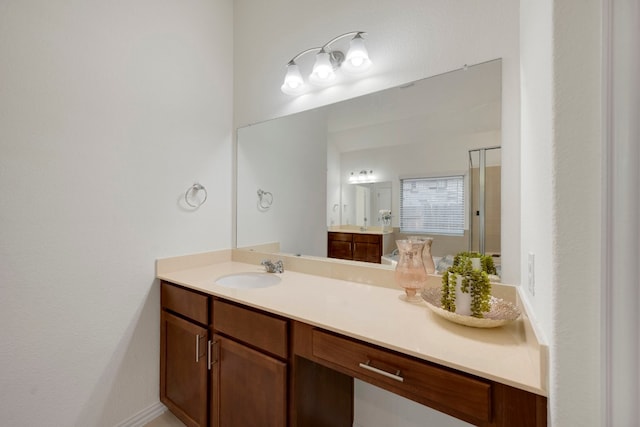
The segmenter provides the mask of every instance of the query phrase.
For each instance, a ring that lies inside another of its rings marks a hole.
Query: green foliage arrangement
[[[496,275],[497,273],[493,259],[493,257],[488,255],[483,255],[477,252],[461,252],[456,254],[454,258],[453,265],[456,266],[460,260],[460,258],[480,258],[482,270],[486,272],[487,274]]]
[[[455,293],[456,277],[453,271],[449,272],[454,268],[450,267],[449,269],[445,271],[442,277],[442,283],[441,302],[442,308],[451,312],[455,312],[456,308],[455,303]]]
[[[488,273],[485,268],[485,263],[481,261],[482,270],[473,269],[471,258],[492,258],[475,253],[463,252],[456,255],[452,266],[443,274],[442,281],[441,303],[443,308],[454,313],[456,309],[455,301],[456,297],[455,289],[458,276],[462,277],[461,286],[461,291],[470,294],[471,298],[471,316],[479,318],[483,318],[483,313],[490,310],[491,284],[488,277]],[[495,271],[492,260],[490,266]]]

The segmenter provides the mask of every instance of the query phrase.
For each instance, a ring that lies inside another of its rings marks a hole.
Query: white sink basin
[[[238,273],[222,276],[216,279],[215,283],[219,285],[231,288],[242,289],[264,288],[278,284],[282,280],[278,276],[272,273],[250,272],[246,272],[242,273]]]

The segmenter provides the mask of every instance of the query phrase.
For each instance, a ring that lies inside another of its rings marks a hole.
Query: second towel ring
[[[205,187],[199,183],[195,183],[185,191],[185,201],[188,206],[195,208],[197,208],[204,204],[208,197],[207,191]],[[204,197],[202,200],[198,200],[193,204],[189,199],[198,193],[200,191],[204,191]]]
[[[273,202],[273,196],[271,192],[267,192],[262,190],[263,189],[258,189],[257,193],[258,197],[258,203],[259,207],[263,210],[267,210],[272,206]]]

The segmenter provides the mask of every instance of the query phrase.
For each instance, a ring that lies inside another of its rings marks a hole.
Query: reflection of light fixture
[[[343,34],[331,40],[321,47],[306,49],[295,56],[287,63],[287,71],[284,82],[280,89],[286,94],[291,95],[301,94],[305,89],[305,85],[299,67],[295,61],[302,56],[310,52],[317,52],[314,66],[308,80],[314,85],[323,86],[329,85],[336,77],[336,70],[342,66],[347,73],[357,74],[366,71],[372,64],[370,59],[362,36],[367,33],[360,31],[356,31]],[[342,52],[338,50],[331,50],[331,45],[341,39],[349,36],[354,36],[350,42],[350,46],[346,55]]]
[[[349,183],[355,184],[360,183],[370,183],[374,182],[375,178],[373,170],[367,170],[363,169],[358,173],[351,171],[349,178]]]

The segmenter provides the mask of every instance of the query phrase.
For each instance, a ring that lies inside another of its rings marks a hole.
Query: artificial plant
[[[483,318],[483,313],[490,311],[491,284],[489,280],[488,274],[495,274],[495,267],[491,257],[481,255],[477,253],[462,252],[455,255],[453,265],[442,275],[442,290],[441,303],[443,308],[452,312],[456,312],[456,289],[457,277],[462,277],[460,290],[471,295],[471,316],[479,318]],[[473,269],[472,258],[481,258],[481,269]],[[490,261],[484,261],[487,257]],[[489,273],[492,269],[493,273]]]

